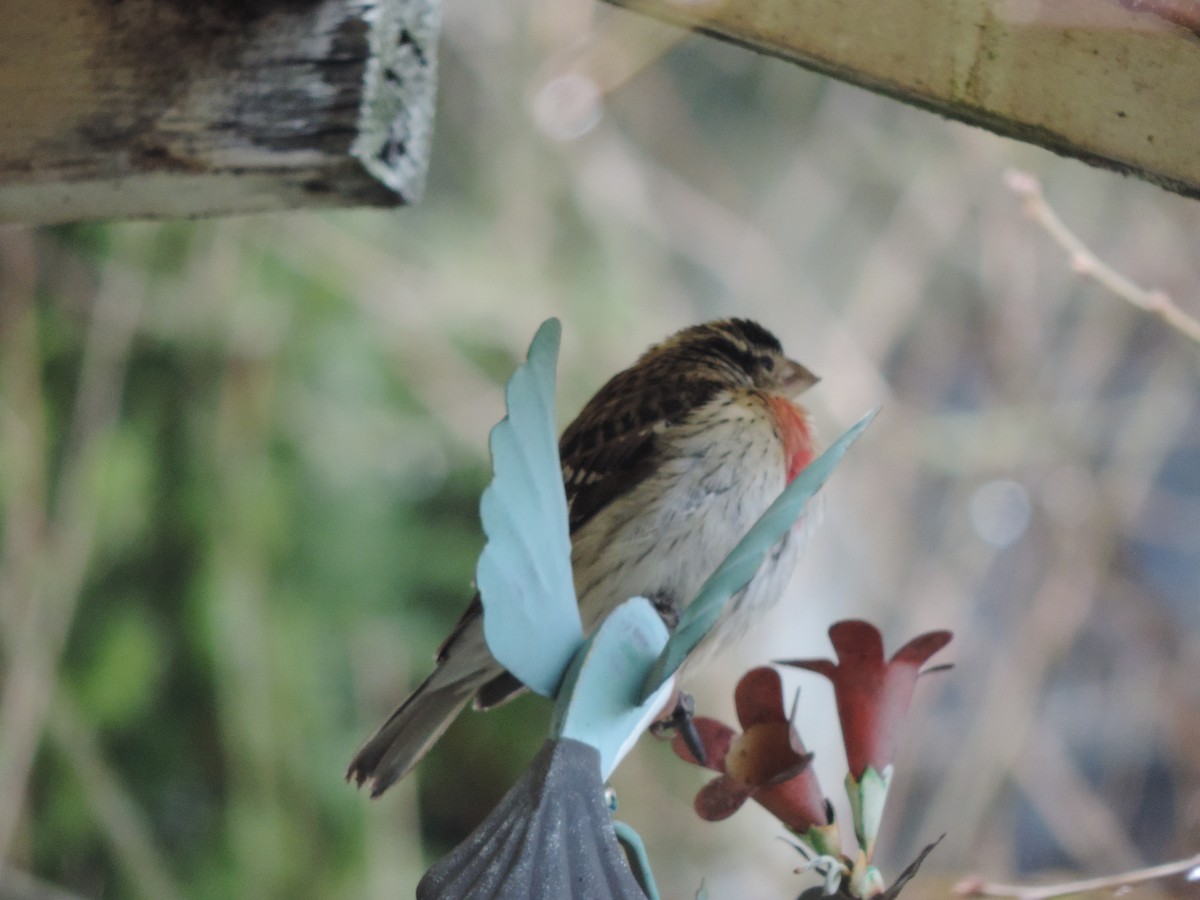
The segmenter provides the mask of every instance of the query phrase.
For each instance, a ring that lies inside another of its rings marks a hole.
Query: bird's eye
[[[758,361],[761,366],[764,370],[769,372],[773,370],[775,361],[771,356],[761,356]]]

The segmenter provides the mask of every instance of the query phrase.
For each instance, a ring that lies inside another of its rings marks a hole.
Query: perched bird
[[[819,380],[808,369],[784,356],[780,342],[762,326],[744,319],[726,319],[686,328],[651,348],[601,388],[564,432],[559,445],[568,505],[574,579],[585,631],[589,632],[610,611],[634,595],[650,598],[669,628],[717,566],[785,487],[816,455],[807,415],[793,400]],[[360,785],[369,780],[375,797],[412,769],[472,696],[478,709],[488,709],[514,696],[523,686],[490,655],[484,636],[481,604],[477,596],[439,650],[435,670],[358,751],[346,774]],[[751,582],[730,603],[698,653],[738,637],[763,609],[778,600],[797,560],[804,518],[772,550]]]

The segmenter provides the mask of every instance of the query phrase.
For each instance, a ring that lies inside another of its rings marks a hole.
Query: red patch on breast
[[[784,445],[784,457],[786,469],[786,481],[790,484],[795,478],[816,456],[806,416],[798,407],[783,397],[769,394],[766,401],[774,417]]]

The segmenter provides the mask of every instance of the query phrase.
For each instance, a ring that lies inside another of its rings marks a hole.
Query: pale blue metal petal
[[[567,505],[556,439],[555,370],[562,327],[557,319],[548,319],[539,329],[530,346],[528,358],[511,376],[505,390],[507,414],[492,430],[490,440],[494,478],[481,497],[481,521],[487,542],[476,567],[476,582],[484,608],[484,634],[493,656],[532,690],[552,698],[584,636],[573,585]]]
[[[658,691],[663,682],[675,673],[689,653],[697,646],[720,616],[726,602],[752,579],[768,552],[796,521],[808,500],[820,489],[849,447],[859,436],[878,412],[878,407],[854,425],[825,452],[799,474],[760,518],[703,585],[695,600],[686,607],[675,630],[644,685],[641,696],[646,697]]]
[[[571,738],[598,747],[601,759],[601,778],[606,779],[667,701],[673,688],[673,679],[668,679],[646,699],[639,696],[647,674],[667,643],[668,632],[660,616],[646,598],[637,597],[627,601],[606,617],[576,657],[561,686],[551,726],[551,736]]]

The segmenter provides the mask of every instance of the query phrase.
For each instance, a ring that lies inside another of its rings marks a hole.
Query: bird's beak
[[[802,365],[791,360],[787,360],[781,376],[783,385],[789,396],[796,397],[803,393],[820,381],[819,377]]]

